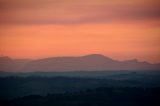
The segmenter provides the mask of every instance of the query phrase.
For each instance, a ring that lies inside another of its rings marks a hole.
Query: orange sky
[[[0,5],[2,6],[0,9],[0,54],[8,56],[15,58],[40,58],[52,56],[65,56],[70,55],[76,56],[97,53],[106,55],[115,59],[122,60],[137,58],[142,61],[148,61],[153,63],[160,62],[160,11],[159,6],[160,2],[157,0],[116,0],[114,1],[98,0],[35,0],[0,0]]]

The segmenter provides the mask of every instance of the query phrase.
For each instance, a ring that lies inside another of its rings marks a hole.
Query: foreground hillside
[[[1,102],[1,106],[44,106],[159,106],[160,104],[160,88],[147,88],[145,89],[133,87],[120,87],[116,88],[110,87],[102,87],[92,90],[88,90],[81,92],[72,93],[54,94],[49,94],[45,96],[35,95],[26,96],[21,98],[13,99],[14,100],[5,101]]]
[[[84,91],[88,89],[94,89],[98,87],[134,87],[145,88],[160,87],[160,72],[158,71],[151,71],[145,72],[147,71],[135,72],[122,71],[118,72],[109,72],[101,71],[103,72],[96,71],[94,72],[76,72],[50,73],[51,72],[45,73],[1,73],[0,82],[1,85],[0,90],[0,99],[10,99],[31,95],[42,95],[42,96],[46,95],[50,93],[53,94],[58,93],[73,92]]]

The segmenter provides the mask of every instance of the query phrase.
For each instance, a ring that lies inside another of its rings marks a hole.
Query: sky
[[[0,55],[8,56],[14,58],[40,58],[56,56],[77,56],[89,54],[102,54],[117,60],[125,60],[137,58],[141,61],[147,61],[153,63],[160,62],[160,0],[0,0]]]

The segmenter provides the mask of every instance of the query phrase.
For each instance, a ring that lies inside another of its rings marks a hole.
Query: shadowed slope
[[[11,70],[20,71],[59,71],[89,71],[108,70],[156,70],[160,69],[159,64],[152,64],[145,62],[139,62],[138,60],[134,59],[135,60],[120,61],[114,60],[112,59],[99,54],[90,54],[92,55],[88,55],[79,57],[54,57],[41,59],[35,60],[21,60],[23,61],[14,60],[5,58],[7,59],[0,58],[0,64],[7,67],[10,66],[16,66],[11,68],[1,68],[1,71],[13,71]]]

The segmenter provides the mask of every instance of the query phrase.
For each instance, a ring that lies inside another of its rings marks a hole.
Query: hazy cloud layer
[[[0,0],[0,23],[3,24],[71,24],[92,23],[98,23],[119,22],[129,21],[144,20],[156,20],[158,24],[159,23],[160,17],[160,1],[158,0],[106,0],[55,0]]]

